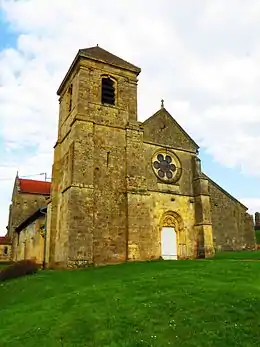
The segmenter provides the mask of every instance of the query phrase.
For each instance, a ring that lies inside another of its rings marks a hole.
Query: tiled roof
[[[83,56],[88,58],[102,61],[109,64],[118,66],[125,69],[139,73],[141,70],[140,68],[120,58],[109,52],[98,46],[94,46],[96,47],[92,47],[84,49],[80,49],[79,52],[80,56]]]
[[[1,237],[3,236],[0,236],[0,245],[11,244],[11,239],[9,237],[5,236]]]
[[[20,177],[19,182],[19,184],[20,192],[25,193],[39,194],[46,195],[50,195],[51,184],[50,182],[33,180],[29,179],[21,179]]]

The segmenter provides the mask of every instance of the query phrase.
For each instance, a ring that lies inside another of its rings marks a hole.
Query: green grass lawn
[[[238,346],[245,347],[260,346],[260,261],[232,261],[220,260],[170,261],[162,261],[146,263],[130,263],[120,265],[70,271],[42,271],[35,275],[0,283],[0,305],[1,309],[0,322],[0,346],[17,347],[81,347],[85,346],[106,347],[135,347],[145,346],[164,347],[168,346],[189,347],[229,347]]]
[[[233,259],[242,260],[260,260],[260,251],[236,251],[231,252],[217,252],[215,255],[214,259],[228,259],[235,260]]]

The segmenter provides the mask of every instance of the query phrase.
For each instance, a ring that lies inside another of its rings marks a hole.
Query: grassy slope
[[[1,309],[0,322],[0,346],[49,347],[88,346],[125,347],[146,346],[225,347],[235,346],[248,347],[260,345],[260,275],[260,261],[208,261],[193,261],[133,263],[87,270],[67,271],[45,271],[33,276],[10,281],[0,285],[0,305]]]

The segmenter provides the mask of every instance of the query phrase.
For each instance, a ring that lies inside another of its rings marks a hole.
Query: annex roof
[[[47,207],[46,206],[38,209],[15,228],[16,232],[19,232],[25,228],[32,223],[41,216],[44,215],[46,215],[47,211]]]
[[[46,195],[50,195],[51,183],[52,182],[40,181],[28,179],[25,179],[19,178],[19,191],[22,193],[28,193]]]
[[[0,245],[2,245],[11,244],[12,242],[11,243],[11,238],[6,236],[0,236]]]

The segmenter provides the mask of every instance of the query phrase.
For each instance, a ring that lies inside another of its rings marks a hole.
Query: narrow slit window
[[[113,80],[112,80],[109,78],[102,78],[102,103],[105,104],[115,105],[115,88]]]
[[[72,96],[73,88],[72,84],[71,84],[68,90],[68,111],[70,112],[72,108]]]
[[[4,255],[6,255],[8,254],[8,247],[4,247],[4,253],[3,251]]]

